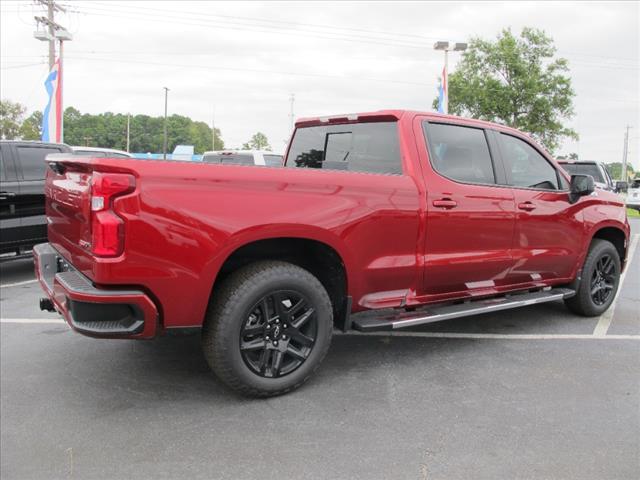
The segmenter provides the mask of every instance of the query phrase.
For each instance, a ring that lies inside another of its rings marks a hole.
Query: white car
[[[229,164],[251,165],[268,166],[277,166],[279,167],[283,165],[283,156],[275,154],[269,151],[255,150],[226,150],[222,151],[210,151],[203,153],[202,162]]]
[[[640,212],[640,178],[635,180],[631,181],[627,192],[626,205],[629,208],[634,209]]]
[[[125,151],[113,149],[93,147],[77,146],[70,146],[73,151],[74,155],[93,157],[120,158],[135,158],[131,154]]]

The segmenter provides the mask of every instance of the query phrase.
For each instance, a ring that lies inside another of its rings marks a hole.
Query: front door
[[[427,301],[480,294],[495,293],[499,287],[510,284],[509,272],[513,265],[511,250],[515,224],[515,216],[513,190],[506,184],[504,171],[499,163],[494,161],[494,141],[483,128],[454,123],[444,123],[439,118],[436,122],[422,119],[420,127],[428,147],[422,160],[427,196],[427,219],[424,261],[423,295]]]
[[[528,283],[552,279],[570,279],[574,272],[582,244],[583,226],[578,209],[573,208],[569,202],[568,183],[552,163],[529,142],[523,138],[504,133],[495,133],[504,162],[508,180],[513,187],[516,207],[516,221],[513,252],[514,262],[511,275],[516,283]]]

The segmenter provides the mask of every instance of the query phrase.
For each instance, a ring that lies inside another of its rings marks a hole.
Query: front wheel
[[[567,307],[575,313],[585,316],[598,316],[608,309],[613,301],[618,290],[621,271],[621,264],[618,252],[614,245],[610,242],[602,239],[594,239],[591,245],[583,267],[582,278],[575,296],[564,301]]]
[[[333,324],[332,305],[325,288],[311,273],[295,265],[277,261],[262,261],[247,266],[233,273],[214,294],[203,330],[203,350],[209,364],[219,378],[232,388],[245,395],[266,397],[285,393],[302,385],[318,367],[329,349]]]

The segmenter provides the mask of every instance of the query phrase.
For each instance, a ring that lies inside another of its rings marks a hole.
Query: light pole
[[[167,144],[167,111],[168,93],[169,89],[167,87],[163,87],[165,91],[165,96],[164,117],[164,131],[163,152],[163,159],[166,160]]]
[[[447,41],[439,41],[434,44],[434,49],[444,51],[444,66],[442,80],[442,87],[443,91],[442,100],[442,105],[439,106],[439,110],[448,115],[448,51],[463,51],[467,49],[467,43],[451,43]]]

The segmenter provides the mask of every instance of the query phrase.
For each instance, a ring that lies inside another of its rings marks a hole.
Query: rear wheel
[[[318,367],[330,345],[333,323],[331,302],[322,284],[310,272],[289,263],[274,261],[264,261],[252,264],[233,273],[214,294],[203,330],[203,347],[206,359],[219,378],[232,388],[244,394],[254,396],[271,396],[285,393],[302,385]]]
[[[575,313],[585,316],[598,316],[608,309],[614,299],[618,289],[621,270],[621,265],[618,251],[612,243],[601,239],[594,239],[591,245],[582,270],[582,279],[574,297],[565,300],[567,307]]]

